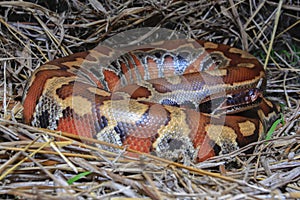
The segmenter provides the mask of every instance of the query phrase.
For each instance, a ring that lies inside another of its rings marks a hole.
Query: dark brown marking
[[[27,91],[27,93],[26,97],[23,102],[24,110],[23,112],[24,122],[29,125],[32,120],[33,115],[35,108],[44,89],[47,80],[56,77],[69,77],[73,76],[73,74],[67,71],[63,70],[38,70],[35,74],[35,79],[29,87]]]

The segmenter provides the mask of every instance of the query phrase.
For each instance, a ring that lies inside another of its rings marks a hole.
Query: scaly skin
[[[228,46],[203,41],[175,40],[142,46],[138,49],[122,49],[124,52],[101,46],[88,52],[74,54],[68,57],[57,59],[45,64],[36,70],[29,81],[24,94],[24,122],[34,126],[58,130],[101,140],[142,152],[151,153],[170,159],[176,159],[179,153],[184,153],[197,163],[215,155],[227,153],[258,140],[276,118],[279,110],[275,104],[263,98],[263,92],[265,85],[265,73],[262,66],[256,58],[244,51]]]

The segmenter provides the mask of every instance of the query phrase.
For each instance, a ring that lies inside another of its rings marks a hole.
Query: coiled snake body
[[[265,85],[265,73],[262,66],[257,59],[245,51],[227,46],[203,41],[177,40],[157,43],[141,46],[137,49],[124,48],[122,54],[117,50],[102,46],[88,52],[74,54],[64,58],[57,59],[47,63],[36,70],[28,82],[24,96],[24,122],[34,126],[63,131],[83,136],[94,138],[143,152],[156,154],[169,159],[176,159],[181,152],[197,162],[202,161],[214,155],[227,153],[258,140],[276,118],[279,110],[273,103],[263,98],[263,92]]]

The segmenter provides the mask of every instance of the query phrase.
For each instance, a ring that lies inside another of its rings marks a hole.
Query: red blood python
[[[186,155],[196,162],[199,162],[216,155],[230,152],[257,140],[263,135],[277,117],[279,110],[277,106],[263,97],[263,93],[266,81],[263,67],[256,58],[244,51],[228,46],[204,41],[177,40],[162,42],[141,46],[137,49],[130,49],[121,55],[117,50],[104,46],[100,46],[90,51],[75,54],[49,62],[36,69],[28,82],[23,98],[24,112],[24,122],[33,126],[62,131],[97,139],[139,151],[158,155],[170,159],[176,159],[181,153]],[[119,151],[106,147],[101,147],[113,151]]]

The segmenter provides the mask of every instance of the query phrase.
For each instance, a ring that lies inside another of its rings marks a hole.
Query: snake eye
[[[247,103],[250,99],[250,97],[249,96],[245,96],[245,100]]]
[[[227,104],[231,105],[235,104],[235,100],[231,97],[228,97],[227,100]]]

